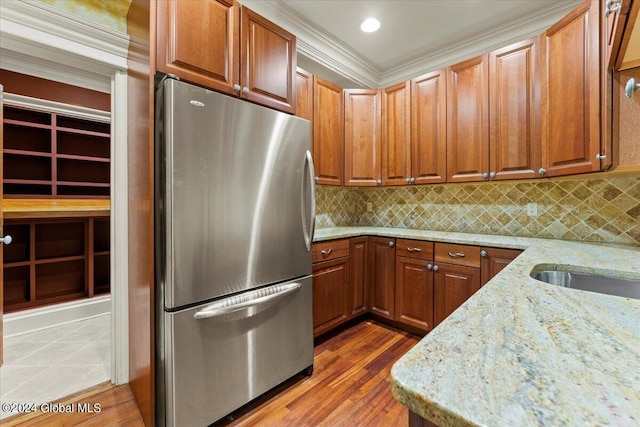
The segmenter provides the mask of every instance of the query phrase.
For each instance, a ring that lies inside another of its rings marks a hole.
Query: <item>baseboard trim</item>
[[[86,299],[26,310],[3,315],[3,320],[4,338],[8,338],[53,327],[110,313],[111,309],[111,299],[110,295],[103,296]]]

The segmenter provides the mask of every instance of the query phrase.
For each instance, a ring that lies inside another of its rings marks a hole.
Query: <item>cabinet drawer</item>
[[[340,239],[338,240],[334,240],[315,243],[312,246],[312,259],[313,263],[335,259],[342,257],[348,256],[349,252],[349,239]]]
[[[440,243],[435,243],[435,263],[445,263],[461,265],[480,268],[480,247],[467,245]]]
[[[415,240],[397,239],[396,242],[396,255],[399,256],[428,260],[433,260],[434,245],[433,242]]]

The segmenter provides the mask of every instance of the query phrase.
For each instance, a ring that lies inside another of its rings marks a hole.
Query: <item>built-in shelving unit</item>
[[[109,283],[110,275],[110,241],[109,218],[92,218],[16,220],[7,220],[4,227],[5,232],[13,237],[13,243],[4,247],[4,311],[8,312],[108,293],[110,289]]]
[[[35,111],[11,106],[5,106],[3,123],[4,129],[4,167],[3,186],[5,198],[20,197],[108,198],[110,193],[110,124],[81,118],[70,117],[54,112]]]

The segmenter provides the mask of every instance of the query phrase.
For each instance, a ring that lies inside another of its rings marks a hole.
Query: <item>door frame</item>
[[[111,231],[111,361],[111,382],[117,385],[129,382],[128,285],[128,231],[127,150],[127,60],[129,35],[64,12],[42,3],[12,2],[0,2],[0,36],[3,41],[0,51],[3,59],[2,68],[12,71],[99,91],[111,94],[111,211],[110,219]]]

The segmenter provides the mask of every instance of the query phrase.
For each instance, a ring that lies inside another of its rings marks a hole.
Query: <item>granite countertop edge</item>
[[[564,288],[540,282],[530,277],[532,271],[543,267],[568,266],[576,271],[640,280],[640,248],[628,246],[544,239],[373,227],[337,227],[316,230],[314,241],[369,235],[519,249],[525,251],[395,363],[391,371],[392,395],[412,411],[442,427],[486,425],[585,425],[602,424],[633,425],[640,422],[640,300]]]

